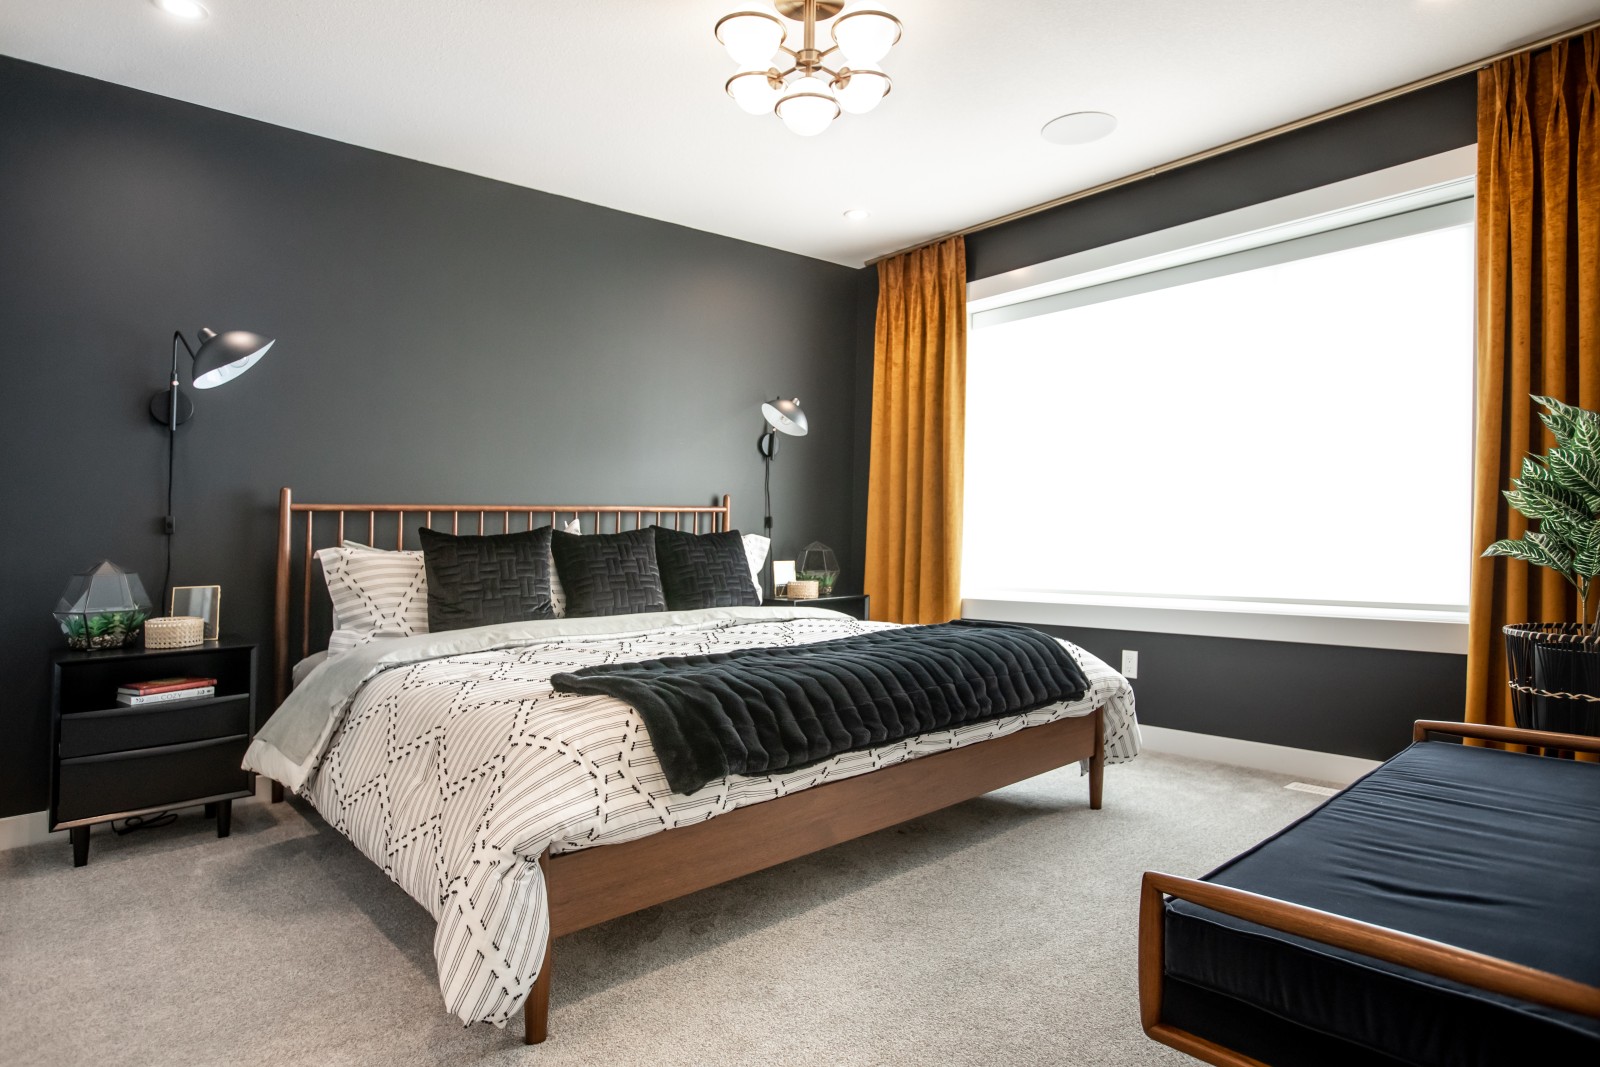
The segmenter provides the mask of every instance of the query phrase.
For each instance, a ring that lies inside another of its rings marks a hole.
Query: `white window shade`
[[[978,313],[969,340],[963,595],[999,599],[1065,594],[1457,610],[1466,602],[1470,557],[1473,277],[1471,200],[1462,200]]]

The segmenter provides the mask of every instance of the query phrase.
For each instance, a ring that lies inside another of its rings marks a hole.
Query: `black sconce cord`
[[[173,510],[174,495],[175,439],[178,422],[179,374],[178,352],[180,343],[194,361],[194,352],[180,331],[175,331],[173,336],[172,361],[169,382],[167,495],[163,529],[166,540],[166,557],[161,599],[155,610],[159,614],[168,603],[172,572],[173,540],[175,529]]]
[[[164,524],[166,547],[164,576],[161,600],[157,608],[158,613],[168,602],[172,570],[174,525],[173,520],[173,496],[175,441],[175,429],[169,429],[166,514]]]
[[[760,594],[763,603],[774,594],[773,567],[774,549],[772,543],[772,513],[770,479],[773,459],[777,449],[777,432],[769,428],[759,443],[764,462],[764,523],[763,532],[768,541],[767,558],[762,568],[763,584]]]

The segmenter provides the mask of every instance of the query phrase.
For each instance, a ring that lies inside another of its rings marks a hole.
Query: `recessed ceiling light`
[[[855,208],[844,211],[844,217],[848,220],[857,222],[863,221],[869,218],[871,214],[869,210],[862,208]]]
[[[208,13],[207,9],[195,0],[150,0],[154,5],[167,13],[179,18],[187,20],[199,20],[207,17]]]
[[[1083,144],[1098,140],[1110,134],[1118,124],[1116,118],[1108,113],[1092,111],[1065,114],[1048,122],[1041,130],[1041,136],[1052,144],[1071,145]]]

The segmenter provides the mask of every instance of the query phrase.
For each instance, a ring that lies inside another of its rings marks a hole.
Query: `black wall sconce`
[[[758,440],[758,448],[764,460],[764,485],[765,507],[763,533],[769,540],[767,561],[763,568],[765,584],[762,593],[763,600],[772,594],[772,565],[775,549],[770,544],[772,529],[770,482],[771,467],[780,445],[779,434],[804,437],[808,432],[807,419],[798,399],[775,398],[761,404],[761,411],[768,427]]]
[[[162,530],[167,538],[167,559],[161,604],[167,604],[167,591],[171,578],[172,539],[175,529],[173,510],[173,475],[177,427],[189,421],[194,413],[193,403],[180,387],[179,368],[179,346],[189,354],[192,365],[192,386],[197,389],[209,389],[226,383],[244,373],[264,356],[276,341],[249,331],[235,330],[219,334],[208,328],[198,330],[199,349],[192,348],[179,330],[173,333],[171,372],[167,390],[153,395],[149,407],[152,417],[168,429],[167,501]]]

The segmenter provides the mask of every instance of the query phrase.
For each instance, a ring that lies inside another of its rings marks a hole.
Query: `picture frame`
[[[175,616],[195,616],[205,620],[203,640],[218,640],[220,633],[220,607],[221,585],[202,586],[176,586],[172,588],[169,601],[169,614]]]
[[[795,560],[774,560],[772,564],[773,597],[778,598],[783,598],[787,596],[787,584],[795,579]]]

